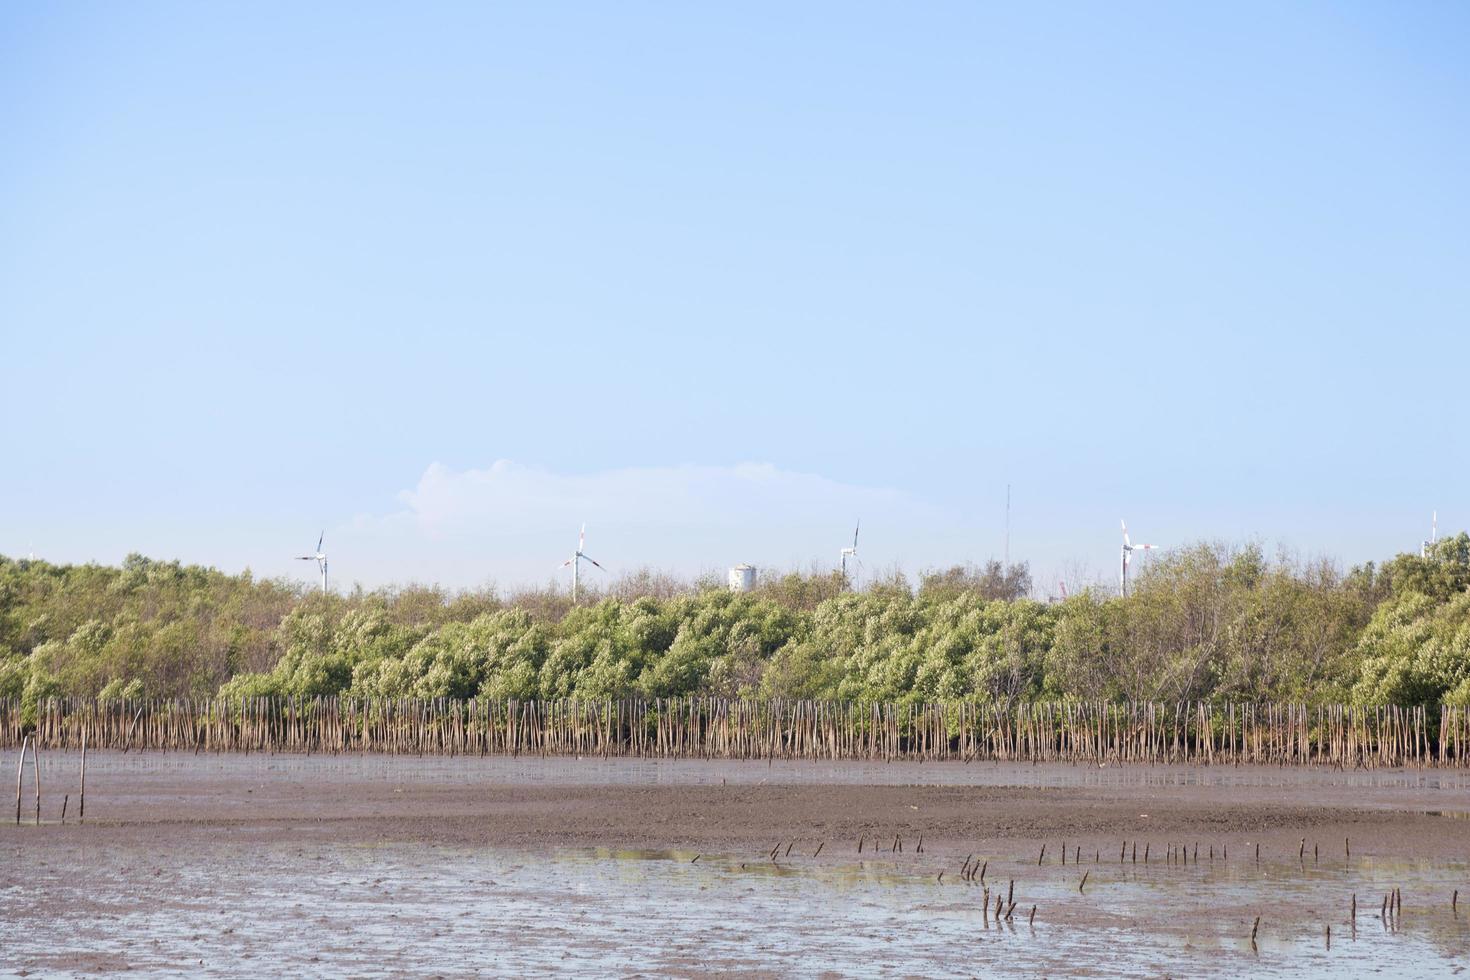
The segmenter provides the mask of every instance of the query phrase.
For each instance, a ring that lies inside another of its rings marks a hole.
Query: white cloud
[[[848,484],[819,475],[783,470],[768,463],[623,468],[582,474],[564,473],[501,459],[486,468],[457,471],[436,462],[425,469],[416,486],[399,494],[403,508],[387,515],[360,518],[339,538],[338,560],[345,576],[370,583],[415,579],[453,585],[545,581],[572,550],[580,523],[588,524],[587,551],[615,572],[645,566],[688,574],[748,561],[771,568],[834,562],[859,516],[864,526],[861,552],[869,569],[900,561],[912,569],[928,561],[949,522],[936,507],[898,490]]]

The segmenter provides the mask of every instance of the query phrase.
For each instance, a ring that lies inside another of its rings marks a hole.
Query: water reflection
[[[85,969],[234,974],[245,971],[379,975],[485,972],[689,973],[740,970],[806,975],[829,971],[847,975],[982,973],[1137,975],[1356,975],[1376,969],[1419,976],[1455,973],[1470,953],[1470,925],[1450,910],[1449,894],[1465,878],[1466,865],[1366,858],[1333,864],[1231,862],[1045,865],[1011,855],[987,855],[990,904],[1013,887],[1014,912],[997,922],[982,885],[959,881],[956,857],[905,853],[859,859],[796,849],[779,855],[595,848],[526,852],[419,844],[245,846],[221,840],[202,853],[158,855],[125,845],[89,853],[85,876],[74,867],[37,866],[0,878],[0,942],[8,968],[60,973]],[[1391,922],[1379,918],[1379,899],[1392,888],[1402,889],[1404,911]],[[1253,948],[1248,935],[1256,915],[1262,924]],[[1359,899],[1355,931],[1349,914],[1352,895]]]

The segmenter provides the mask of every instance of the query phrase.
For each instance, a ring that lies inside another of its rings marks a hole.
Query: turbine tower
[[[319,567],[321,579],[321,589],[324,594],[328,591],[328,562],[327,555],[321,550],[324,539],[324,529],[321,534],[314,555],[297,556],[297,560],[316,561]]]
[[[1428,558],[1432,552],[1437,541],[1437,510],[1432,512],[1432,528],[1431,539],[1421,543],[1421,558]]]
[[[841,572],[844,584],[848,584],[848,559],[852,558],[855,565],[857,561],[857,554],[858,536],[860,528],[860,518],[855,527],[852,546],[841,549],[840,554]]]
[[[579,568],[581,560],[586,560],[601,571],[607,571],[601,565],[584,553],[585,541],[585,522],[581,529],[578,546],[573,556],[559,566],[566,569],[569,565],[572,569],[572,602],[576,605],[579,580]]]
[[[1121,559],[1120,596],[1127,597],[1128,575],[1131,553],[1136,550],[1142,551],[1153,550],[1158,546],[1150,544],[1132,544],[1126,526],[1126,521],[1120,520],[1123,536]]]

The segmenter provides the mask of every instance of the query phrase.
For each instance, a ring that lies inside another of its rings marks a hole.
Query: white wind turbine
[[[328,589],[328,556],[321,550],[324,539],[324,529],[321,534],[314,555],[297,556],[297,560],[315,561],[319,567],[321,579],[321,589],[324,594]]]
[[[1428,558],[1432,552],[1437,542],[1437,510],[1432,512],[1432,528],[1431,539],[1421,543],[1421,558]]]
[[[851,557],[856,565],[857,561],[857,549],[860,524],[860,519],[855,526],[853,541],[851,547],[842,548],[840,552],[841,572],[844,584],[848,584],[848,561]]]
[[[1131,553],[1136,550],[1141,551],[1154,550],[1157,546],[1150,544],[1131,544],[1125,521],[1120,520],[1122,528],[1123,538],[1121,557],[1120,595],[1127,596],[1128,574]]]
[[[579,568],[581,560],[586,560],[599,570],[606,571],[599,563],[584,553],[585,541],[585,522],[580,530],[578,547],[573,556],[559,566],[566,569],[569,565],[572,569],[572,600],[574,605],[577,600],[579,577]]]

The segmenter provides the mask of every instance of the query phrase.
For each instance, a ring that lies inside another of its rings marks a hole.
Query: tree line
[[[131,556],[117,567],[0,558],[0,696],[33,705],[47,697],[347,696],[524,699],[718,696],[908,703],[961,700],[1265,701],[1470,705],[1470,535],[1440,540],[1427,555],[1408,554],[1342,572],[1331,562],[1268,558],[1260,547],[1204,543],[1166,553],[1142,570],[1126,599],[1096,588],[1054,603],[1035,602],[1026,565],[961,566],[924,573],[915,584],[895,572],[852,592],[838,575],[818,572],[773,577],[752,592],[735,594],[710,579],[686,582],[648,571],[633,573],[576,605],[557,587],[509,593],[414,587],[324,595],[291,582]]]

